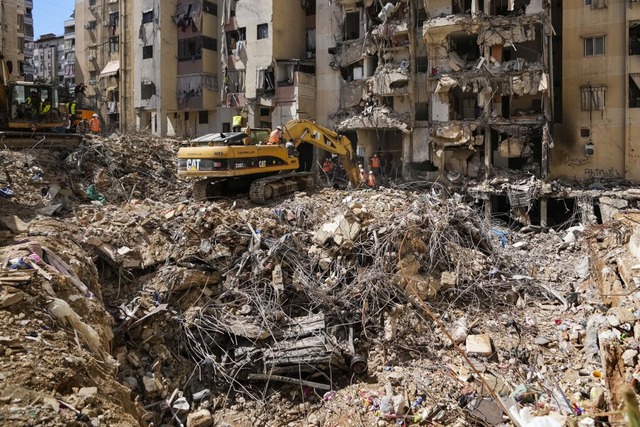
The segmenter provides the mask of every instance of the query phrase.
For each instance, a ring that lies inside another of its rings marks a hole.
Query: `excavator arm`
[[[360,184],[358,168],[355,163],[355,157],[351,141],[346,137],[319,125],[313,121],[302,119],[296,119],[288,122],[283,126],[283,138],[288,141],[292,141],[296,147],[305,142],[320,148],[332,154],[338,155],[341,159],[349,180],[355,189]]]

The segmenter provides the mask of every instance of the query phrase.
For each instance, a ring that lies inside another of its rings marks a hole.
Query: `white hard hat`
[[[278,130],[282,130],[282,126],[277,126],[276,130],[277,129]]]
[[[94,119],[95,118],[98,118],[98,115],[97,114],[93,114]]]

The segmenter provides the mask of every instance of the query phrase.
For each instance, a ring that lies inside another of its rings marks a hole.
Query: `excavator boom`
[[[338,155],[341,159],[349,180],[355,189],[360,183],[358,170],[355,164],[355,157],[353,147],[351,141],[345,136],[337,133],[318,124],[311,120],[299,119],[288,121],[283,127],[283,137],[287,140],[293,141],[295,147],[306,142],[322,149],[332,154]]]

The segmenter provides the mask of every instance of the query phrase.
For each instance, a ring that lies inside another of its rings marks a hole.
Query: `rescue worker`
[[[326,158],[322,166],[322,169],[324,173],[328,175],[329,174],[334,170],[334,165],[330,158]]]
[[[282,127],[278,126],[276,129],[271,132],[268,141],[268,145],[277,145],[281,143],[282,133]]]
[[[100,133],[101,131],[101,126],[100,121],[97,114],[93,114],[92,118],[89,122],[89,130],[90,130],[92,134],[96,135]]]
[[[374,154],[373,158],[372,159],[371,165],[373,173],[377,176],[379,176],[380,172],[380,165],[381,167],[380,160],[380,156],[379,158],[378,154]]]
[[[86,134],[88,130],[89,126],[87,121],[86,118],[81,119],[76,127],[76,133],[81,134]]]
[[[76,102],[75,101],[71,101],[66,104],[67,108],[67,111],[69,115],[69,119],[71,122],[75,121],[75,117],[77,106]]]
[[[376,179],[373,171],[370,171],[368,177],[367,181],[367,185],[371,188],[376,188]]]
[[[31,91],[29,96],[25,101],[25,111],[27,114],[31,114],[35,115],[36,112],[34,108],[38,103],[38,96],[36,91]]]
[[[298,153],[296,149],[295,150],[295,145],[293,141],[291,140],[289,140],[285,145],[286,150],[287,148],[288,156],[291,157],[296,157]]]
[[[40,104],[39,109],[39,113],[40,117],[47,117],[51,111],[51,102],[49,98],[48,97],[45,101]]]
[[[239,114],[235,115],[234,115],[232,119],[232,131],[235,132],[240,132],[242,127],[242,116]]]
[[[359,166],[360,176],[360,180],[361,184],[366,184],[367,182],[367,175],[362,165]]]

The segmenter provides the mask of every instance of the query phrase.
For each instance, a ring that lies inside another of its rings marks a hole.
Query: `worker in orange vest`
[[[380,172],[380,156],[379,158],[378,154],[374,154],[372,161],[372,169],[375,175],[378,176],[379,176]]]
[[[92,134],[96,135],[100,133],[101,131],[101,126],[100,121],[97,114],[93,114],[92,118],[89,122],[89,130],[90,130]]]
[[[276,129],[271,132],[268,140],[268,144],[271,145],[277,145],[281,143],[282,133],[282,127],[278,126]]]
[[[322,166],[323,171],[326,175],[327,174],[331,173],[334,169],[334,165],[330,158],[326,158]]]
[[[368,176],[367,185],[371,188],[376,188],[376,179],[373,171],[370,171]]]
[[[359,167],[360,176],[360,180],[361,184],[366,184],[367,182],[367,176],[363,166],[361,164]]]

